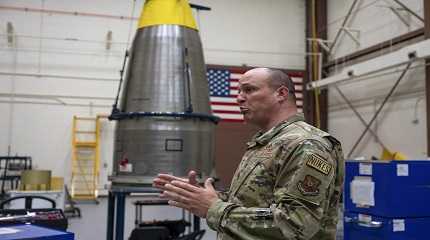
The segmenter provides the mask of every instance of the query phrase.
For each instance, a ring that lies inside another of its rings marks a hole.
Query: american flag
[[[246,70],[241,71],[225,69],[215,69],[207,68],[207,78],[209,82],[210,97],[210,101],[213,114],[219,117],[224,121],[239,122],[243,122],[243,116],[236,101],[236,98],[238,94],[238,80]],[[302,90],[303,90],[303,76],[301,72],[296,72],[298,73],[289,74],[295,85],[297,103],[299,112],[302,112],[303,100]]]

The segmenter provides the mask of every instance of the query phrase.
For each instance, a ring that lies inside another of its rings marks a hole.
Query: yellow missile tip
[[[170,24],[175,25],[179,25],[195,29],[197,30],[197,26],[192,13],[191,8],[187,0],[146,0],[140,18],[138,28],[142,28],[147,26],[160,25]]]

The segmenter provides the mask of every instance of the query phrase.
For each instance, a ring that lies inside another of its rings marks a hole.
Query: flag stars
[[[227,70],[219,70],[209,69],[207,72],[207,76],[209,83],[210,94],[211,96],[215,96],[228,97],[230,94],[230,72]]]

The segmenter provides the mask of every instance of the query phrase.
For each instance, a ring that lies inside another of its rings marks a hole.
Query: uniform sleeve
[[[273,239],[299,239],[303,240],[310,239],[322,228],[322,219],[327,206],[328,200],[332,194],[331,187],[334,181],[334,175],[336,166],[335,161],[324,145],[315,140],[306,140],[300,144],[296,148],[291,154],[286,155],[276,173],[276,183],[274,189],[274,202],[270,208],[248,208],[231,203],[219,200],[212,205],[208,211],[207,220],[209,226],[213,229],[220,232],[224,232],[236,239],[268,238]]]
[[[227,201],[228,199],[228,191],[218,191],[217,194],[220,199],[224,201]]]

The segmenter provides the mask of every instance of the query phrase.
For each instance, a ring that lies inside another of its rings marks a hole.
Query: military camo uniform
[[[249,240],[260,239],[308,239],[317,240],[335,239],[339,198],[342,192],[344,169],[344,161],[340,143],[328,134],[304,122],[303,114],[297,114],[264,133],[258,133],[248,144],[248,149],[234,175],[229,192],[210,207],[207,216],[207,224],[218,233],[218,239],[226,240],[231,239],[245,239]]]

